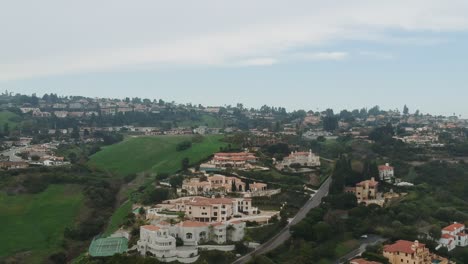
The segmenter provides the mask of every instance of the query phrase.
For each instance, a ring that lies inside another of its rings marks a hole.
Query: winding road
[[[246,255],[241,257],[232,263],[235,264],[244,264],[251,260],[253,256],[267,253],[282,245],[285,241],[291,237],[289,228],[293,225],[298,223],[305,218],[307,214],[311,209],[319,206],[323,197],[327,196],[329,190],[331,181],[331,177],[328,178],[317,191],[304,205],[299,211],[289,224],[285,227],[277,234],[272,238],[258,247],[253,251]]]

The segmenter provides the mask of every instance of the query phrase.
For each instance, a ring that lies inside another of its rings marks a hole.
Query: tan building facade
[[[383,256],[387,258],[391,264],[428,264],[437,263],[433,261],[436,261],[440,264],[447,264],[451,263],[446,259],[433,254],[429,250],[424,244],[418,242],[417,240],[413,242],[404,240],[399,240],[393,244],[388,245],[384,246],[383,252]]]

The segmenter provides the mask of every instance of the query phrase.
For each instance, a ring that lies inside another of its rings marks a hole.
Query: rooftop
[[[403,240],[399,240],[393,244],[384,246],[384,251],[389,252],[399,252],[411,254],[415,252],[413,249],[413,245],[416,246],[417,244],[417,248],[424,248],[425,246],[426,245],[418,242],[415,242]]]
[[[160,229],[159,227],[152,225],[143,225],[145,226],[141,226],[141,228],[151,231],[156,231]]]
[[[464,225],[459,223],[455,223],[453,224],[448,226],[442,229],[444,231],[452,232],[458,230],[456,229],[464,228]]]

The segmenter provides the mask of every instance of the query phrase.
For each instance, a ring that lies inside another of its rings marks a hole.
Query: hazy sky
[[[80,95],[122,98],[135,96],[213,105],[235,104],[241,102],[248,106],[274,105],[294,109],[355,108],[379,104],[384,109],[402,108],[405,103],[414,111],[448,114],[456,113],[468,117],[468,0],[397,0],[385,1],[371,0],[283,1],[267,0],[243,1],[205,0],[189,1],[135,0],[65,1],[61,0],[13,1],[0,0],[0,89],[29,94],[52,92],[62,95]]]

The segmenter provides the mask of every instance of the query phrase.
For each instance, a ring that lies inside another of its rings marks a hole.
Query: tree
[[[80,138],[79,131],[78,127],[75,126],[75,128],[74,126],[71,134],[71,138],[75,139],[79,139]]]
[[[403,110],[403,114],[406,115],[410,114],[409,113],[409,110],[407,106],[406,105],[405,103]]]
[[[237,187],[234,180],[232,180],[231,189],[232,192],[237,192]]]
[[[145,207],[140,207],[139,212],[140,215],[144,215],[146,212],[144,208]]]
[[[186,157],[184,158],[183,158],[181,162],[182,167],[182,171],[183,169],[184,171],[188,169],[190,164],[190,162],[188,158]]]
[[[329,131],[335,131],[338,127],[338,118],[334,116],[325,116],[323,119],[323,126],[324,130]]]
[[[39,161],[40,159],[41,158],[37,155],[33,155],[32,157],[31,155],[31,160],[34,161]]]
[[[176,151],[182,151],[188,149],[192,146],[192,142],[190,141],[184,141],[176,145]]]
[[[142,196],[142,203],[146,205],[155,203],[159,203],[167,199],[169,195],[169,190],[165,188],[159,188],[151,189],[151,188],[145,191],[145,192]]]
[[[78,158],[76,153],[72,152],[70,152],[68,156],[69,161],[73,164],[75,164],[77,162]]]
[[[170,185],[175,188],[176,187],[181,187],[184,179],[185,178],[181,175],[175,175],[171,177],[170,176],[169,181]]]

